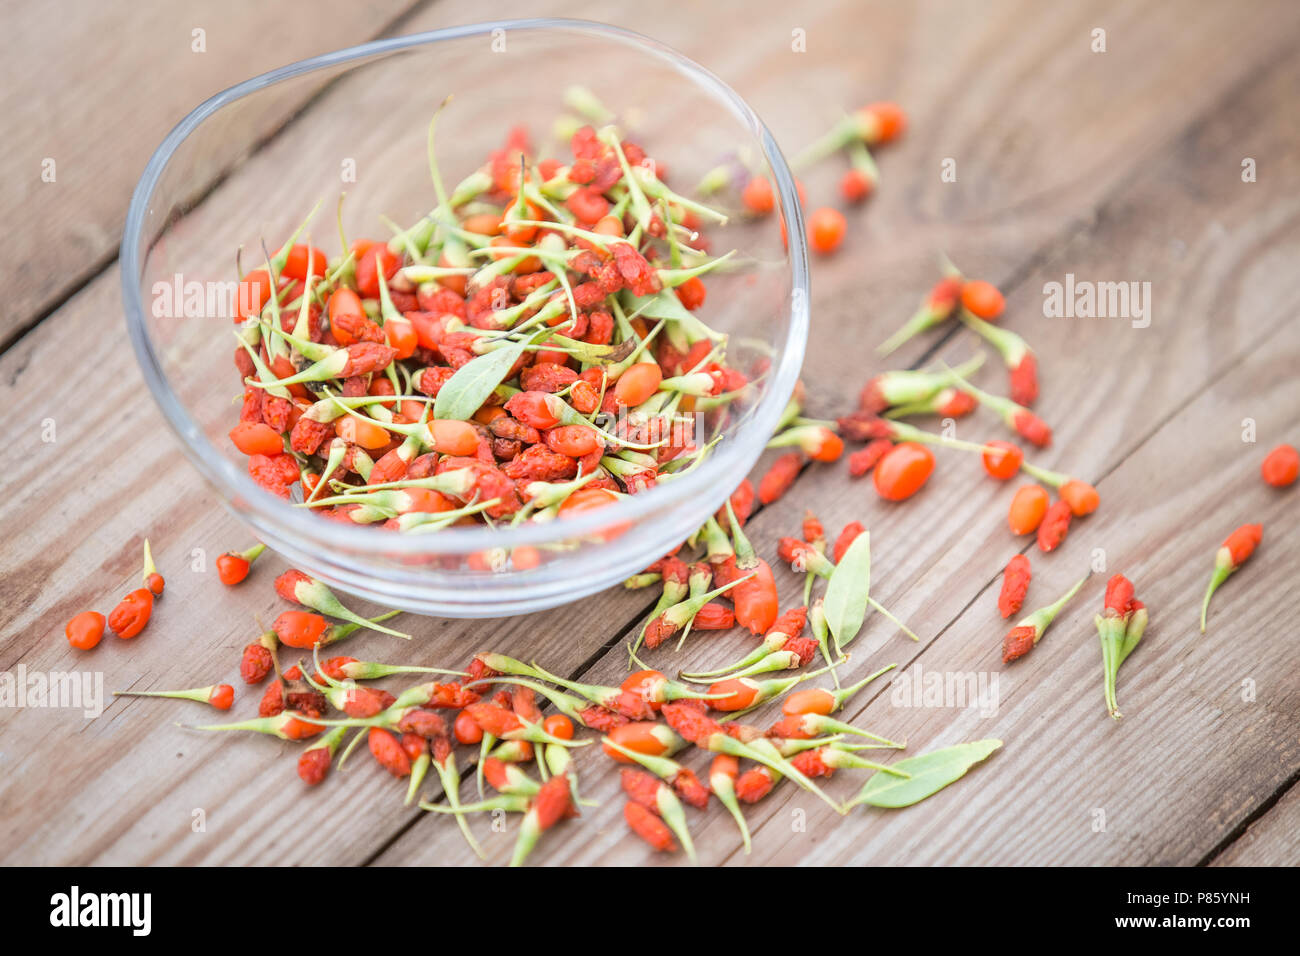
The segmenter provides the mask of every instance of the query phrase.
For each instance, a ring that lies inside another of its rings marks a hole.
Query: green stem
[[[751,851],[751,835],[735,793],[734,782],[730,777],[724,774],[718,774],[710,777],[710,785],[714,794],[732,816],[742,837],[742,841],[745,855],[749,855]]]
[[[459,800],[460,774],[455,762],[454,754],[450,754],[446,761],[446,765],[435,761],[433,765],[438,775],[449,806],[454,810],[459,810],[461,806]],[[472,851],[481,859],[486,859],[486,855],[470,830],[465,814],[456,813],[459,828]]]
[[[1215,568],[1206,591],[1201,609],[1200,624],[1200,630],[1203,635],[1206,631],[1208,610],[1212,596],[1219,587],[1233,572],[1235,568],[1229,565],[1216,564]]]

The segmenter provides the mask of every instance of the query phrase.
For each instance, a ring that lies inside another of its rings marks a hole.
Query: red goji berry
[[[672,786],[674,791],[682,801],[700,809],[706,808],[710,794],[709,790],[693,771],[684,767],[673,777]]]
[[[306,611],[293,610],[284,612],[275,619],[272,629],[281,643],[293,648],[310,649],[323,638],[328,628],[328,622],[321,615]]]
[[[247,644],[241,657],[240,668],[241,678],[250,685],[260,683],[273,670],[273,658],[269,649],[259,642]]]
[[[769,793],[773,788],[775,781],[770,770],[765,767],[755,767],[740,774],[735,783],[735,792],[738,799],[746,803],[756,803]]]
[[[1013,423],[1015,430],[1024,438],[1039,447],[1047,447],[1051,445],[1052,433],[1050,427],[1040,418],[1027,410],[1023,410],[1015,413]]]
[[[1025,354],[1014,368],[1010,369],[1009,376],[1009,395],[1012,401],[1025,406],[1031,405],[1037,398],[1039,391],[1036,356],[1031,350]],[[971,398],[973,405],[975,399]]]
[[[759,215],[765,215],[773,211],[775,204],[775,196],[771,185],[767,179],[759,175],[748,180],[742,191],[742,203],[752,212]]]
[[[458,743],[470,745],[479,743],[483,737],[483,730],[468,712],[461,711],[456,717],[453,723],[452,732]]]
[[[874,468],[887,453],[893,449],[893,443],[889,439],[879,438],[871,441],[863,448],[850,454],[848,458],[848,465],[850,476],[856,478],[862,477]]]
[[[320,784],[328,774],[332,760],[332,752],[326,748],[313,746],[300,754],[297,765],[297,773],[301,780],[309,786],[314,786]]]
[[[1010,559],[1004,571],[1003,579],[998,601],[999,612],[1004,619],[1021,610],[1031,578],[1031,569],[1029,559],[1024,554],[1017,554]]]
[[[701,712],[698,708],[682,701],[663,704],[660,712],[671,728],[687,740],[698,745],[703,743],[712,735],[721,731],[721,726],[714,720]]]
[[[1294,446],[1284,443],[1277,446],[1270,451],[1261,464],[1261,476],[1266,483],[1277,488],[1287,487],[1294,483],[1300,475],[1300,454]]]
[[[85,611],[73,617],[65,627],[65,635],[70,645],[78,650],[89,650],[95,647],[102,638],[105,627],[106,620],[103,614],[93,611]]]
[[[809,217],[808,226],[809,243],[815,252],[822,254],[829,254],[835,251],[843,241],[847,230],[847,221],[840,211],[827,207],[816,209]]]
[[[915,442],[902,442],[897,445],[878,462],[873,473],[873,483],[880,497],[892,501],[900,501],[912,496],[924,485],[934,470],[935,461],[933,453],[925,446]]]
[[[1049,505],[1049,497],[1045,489],[1037,485],[1025,485],[1018,489],[1010,504],[1008,515],[1008,524],[1013,534],[1020,535],[1032,533],[1040,527]]]
[[[1044,514],[1037,531],[1037,540],[1040,550],[1047,552],[1054,550],[1064,539],[1068,531],[1072,514],[1069,504],[1061,499],[1050,505]]]
[[[1001,292],[990,283],[984,280],[972,280],[964,283],[961,292],[962,305],[976,317],[988,321],[993,321],[1001,315],[1005,307],[1005,301]]]
[[[408,777],[411,772],[411,761],[398,738],[384,728],[370,727],[368,734],[368,743],[370,751],[380,765],[395,777]]]
[[[775,502],[787,491],[797,477],[802,467],[802,458],[798,453],[790,452],[782,455],[775,460],[760,480],[758,487],[758,499],[765,505]]]
[[[1262,539],[1262,524],[1245,524],[1233,531],[1223,543],[1216,553],[1214,570],[1204,598],[1201,616],[1201,632],[1205,633],[1208,608],[1212,596],[1219,586],[1251,556]],[[1111,593],[1108,588],[1107,597],[1107,607],[1111,607]]]
[[[838,536],[834,545],[832,557],[834,562],[838,564],[849,547],[866,529],[860,522],[854,521],[846,525]]]
[[[661,819],[645,807],[637,802],[629,801],[624,805],[624,817],[630,829],[653,849],[660,852],[671,852],[676,850],[676,843],[671,831]]]
[[[139,588],[127,594],[108,616],[107,622],[110,630],[120,638],[127,639],[136,637],[144,628],[150,619],[154,601],[154,594],[148,588]]]
[[[991,476],[1000,480],[1005,480],[1015,477],[1019,472],[1024,457],[1021,449],[1012,443],[1001,440],[993,440],[984,443],[985,448],[982,458],[986,472]]]

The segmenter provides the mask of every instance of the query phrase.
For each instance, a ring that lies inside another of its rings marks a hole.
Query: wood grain
[[[1300,857],[1300,791],[1293,784],[1283,797],[1218,856],[1209,865],[1218,867],[1237,866],[1294,866]]]
[[[115,255],[132,189],[148,158],[170,128],[204,99],[244,79],[303,58],[371,39],[413,4],[414,0],[372,0],[313,4],[310,30],[291,17],[269,16],[266,5],[252,0],[151,0],[132,4],[125,24],[121,8],[85,0],[27,7],[0,37],[0,58],[6,78],[0,89],[0,106],[5,134],[0,149],[0,213],[13,235],[22,236],[9,255],[8,300],[0,320],[0,343],[5,343],[100,270]],[[209,155],[208,182],[300,108],[313,91],[302,87],[265,98],[257,113],[247,115],[248,127]],[[45,161],[53,161],[53,182],[43,179]]]
[[[1054,448],[1034,460],[1096,479],[1105,504],[1050,558],[1031,553],[1038,574],[1030,600],[1055,594],[1104,547],[1109,568],[1129,572],[1153,611],[1152,630],[1121,676],[1122,726],[1103,717],[1092,616],[1101,584],[1094,580],[1035,653],[1003,674],[996,652],[1002,629],[987,588],[1016,546],[1000,523],[1011,488],[978,479],[978,464],[947,453],[927,490],[904,507],[885,507],[839,468],[810,468],[790,497],[753,519],[765,556],[810,505],[834,528],[858,518],[873,530],[875,593],[927,638],[917,647],[876,620],[852,650],[855,675],[895,660],[905,670],[1000,673],[1001,706],[992,718],[940,708],[895,708],[885,683],[848,712],[858,724],[907,739],[911,753],[974,736],[1003,736],[1008,746],[950,791],[912,810],[836,816],[786,785],[748,813],[756,834],[753,862],[994,862],[1197,863],[1297,772],[1295,663],[1277,639],[1297,600],[1280,582],[1294,576],[1296,545],[1281,533],[1217,596],[1211,636],[1197,639],[1189,623],[1217,541],[1246,517],[1285,528],[1297,499],[1265,493],[1255,477],[1257,447],[1240,444],[1240,419],[1256,418],[1261,444],[1282,440],[1298,396],[1289,376],[1300,342],[1283,320],[1300,296],[1290,263],[1300,242],[1296,129],[1277,120],[1300,86],[1292,50],[1297,11],[1241,18],[1221,4],[1107,5],[843,5],[826,2],[747,20],[743,33],[711,6],[673,23],[648,8],[572,2],[556,10],[641,28],[706,63],[753,102],[785,143],[803,142],[843,107],[880,95],[902,99],[914,121],[908,140],[880,157],[885,183],[837,258],[816,264],[815,337],[806,368],[817,415],[851,405],[878,340],[911,308],[933,275],[936,248],[1008,289],[1008,324],[1031,339],[1045,367],[1041,413],[1058,428]],[[244,543],[236,521],[214,508],[149,404],[123,341],[100,328],[117,309],[117,275],[108,269],[0,358],[0,392],[19,423],[13,481],[31,493],[0,503],[7,542],[0,600],[11,612],[0,631],[0,671],[102,668],[106,689],[185,686],[233,677],[239,650],[278,610],[268,588],[273,561],[236,593],[219,588],[210,569],[217,552]],[[398,805],[394,784],[367,759],[356,759],[332,785],[304,792],[293,777],[291,748],[251,737],[210,737],[172,726],[208,716],[196,706],[117,700],[98,721],[59,710],[0,711],[0,833],[6,861],[88,863],[465,863],[472,859],[453,827]],[[616,682],[625,671],[620,639],[653,597],[614,590],[585,608],[492,622],[413,621],[417,643],[359,637],[349,654],[447,665],[487,646],[596,681]],[[156,621],[137,642],[110,641],[78,662],[52,625],[88,606],[108,607],[134,577],[141,533],[149,533],[170,584]],[[661,863],[624,831],[616,778],[589,749],[577,759],[585,794],[603,803],[538,847],[539,863]],[[1157,305],[1151,328],[1134,330],[1119,320],[1043,320],[1041,285],[1068,273],[1097,280],[1151,280]],[[322,129],[308,111],[206,199],[212,221],[267,196],[267,173]],[[742,862],[730,820],[715,808],[691,818],[703,862]],[[696,638],[664,668],[730,660],[749,643],[732,634]],[[499,14],[496,6],[436,2],[403,25],[412,31]],[[1248,829],[1270,860],[1297,861],[1271,820],[1295,803],[1284,798]],[[806,176],[813,197],[830,195],[837,172],[832,163]],[[89,340],[105,346],[74,380],[65,365]],[[494,861],[508,855],[514,833],[494,834],[476,824]],[[1097,23],[1109,29],[1109,53],[1090,54],[1087,33]],[[972,348],[965,336],[946,341],[938,355],[954,361]],[[1240,182],[1241,156],[1260,159],[1260,183]],[[963,438],[990,436],[991,418],[958,425]],[[881,54],[865,58],[856,42],[868,25]],[[957,158],[958,183],[939,182],[938,162]],[[790,52],[792,28],[807,29],[810,54]],[[227,223],[217,237],[247,241],[248,223]],[[1240,701],[1239,683],[1250,676],[1259,684],[1257,703]],[[795,600],[801,581],[780,571],[784,602]],[[44,767],[77,765],[77,789]],[[41,444],[40,421],[56,420],[58,441]],[[920,359],[934,338],[904,351],[902,363]],[[1107,831],[1092,833],[1093,809],[1106,810]],[[204,549],[207,571],[190,571],[193,549]],[[1001,391],[1000,373],[988,368],[980,380]]]

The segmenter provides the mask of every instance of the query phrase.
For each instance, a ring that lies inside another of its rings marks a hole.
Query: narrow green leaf
[[[828,627],[841,648],[847,646],[861,628],[869,602],[870,572],[871,568],[869,534],[865,532],[856,538],[832,572],[827,585],[823,606]]]
[[[930,796],[962,777],[975,764],[985,759],[1002,745],[1002,741],[994,738],[960,744],[892,763],[893,768],[908,772],[912,776],[908,779],[877,772],[870,777],[857,795],[846,804],[846,809],[863,803],[879,807],[894,808],[909,806]]]
[[[468,420],[482,405],[501,383],[527,346],[528,341],[517,341],[476,357],[456,371],[437,393],[432,417],[438,419]]]
[[[637,297],[628,292],[624,292],[625,299],[624,306],[630,312],[635,311],[647,318],[662,319],[679,324],[696,340],[703,338],[718,341],[724,337],[710,328],[684,307],[672,290],[664,289],[650,296]]]

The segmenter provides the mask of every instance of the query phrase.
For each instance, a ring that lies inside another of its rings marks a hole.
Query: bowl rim
[[[167,135],[151,156],[132,194],[123,231],[120,272],[127,330],[142,374],[154,400],[200,475],[217,488],[225,504],[255,527],[290,534],[359,555],[405,556],[468,553],[509,544],[546,544],[560,536],[573,537],[646,517],[704,492],[731,473],[748,450],[725,438],[692,472],[623,499],[609,507],[554,521],[525,523],[515,527],[446,528],[433,535],[382,534],[369,527],[319,519],[263,489],[215,448],[172,388],[145,328],[145,307],[139,286],[141,238],[152,195],[174,152],[201,123],[227,105],[279,82],[350,62],[452,40],[492,34],[493,30],[588,33],[638,48],[661,59],[710,91],[754,136],[773,175],[786,231],[791,278],[789,332],[765,393],[753,410],[754,427],[770,436],[795,386],[803,361],[809,325],[809,266],[803,219],[793,174],[773,136],[747,102],[712,72],[662,42],[624,28],[576,18],[522,18],[479,22],[373,41],[304,59],[250,78],[208,98],[189,113]],[[248,158],[241,156],[219,174],[218,182]]]

